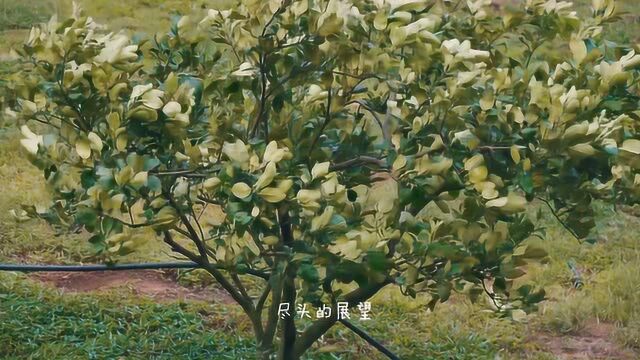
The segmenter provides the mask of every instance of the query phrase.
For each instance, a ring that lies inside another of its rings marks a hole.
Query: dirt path
[[[89,272],[80,273],[66,272],[39,273],[31,276],[31,278],[45,283],[67,292],[98,292],[126,288],[138,295],[145,296],[164,301],[188,300],[207,301],[222,303],[229,303],[233,302],[228,294],[212,287],[188,287],[178,284],[174,278],[163,271],[145,270],[137,271],[123,271]]]
[[[610,359],[623,360],[633,360],[638,359],[638,354],[617,344],[613,339],[613,334],[615,330],[615,326],[611,324],[603,323],[592,321],[576,334],[565,334],[537,333],[531,337],[531,341],[537,345],[540,349],[551,353],[559,359],[564,360]]]

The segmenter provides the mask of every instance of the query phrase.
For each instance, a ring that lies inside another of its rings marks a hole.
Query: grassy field
[[[544,221],[549,236],[543,244],[551,256],[548,263],[531,267],[527,279],[545,287],[549,295],[539,312],[520,322],[496,317],[486,303],[472,304],[460,297],[431,312],[426,310],[426,299],[408,299],[389,289],[373,299],[374,321],[359,324],[404,359],[484,359],[629,358],[640,356],[640,322],[640,242],[634,237],[640,226],[638,218],[603,207],[598,210],[600,214],[595,244],[580,244],[547,216]],[[218,299],[209,302],[165,299],[161,302],[153,296],[139,296],[129,287],[116,287],[103,292],[70,293],[47,285],[33,277],[11,273],[0,274],[0,359],[173,358],[251,359],[254,347],[249,327],[237,307]],[[0,262],[73,263],[90,260],[91,252],[84,234],[56,237],[50,228],[39,222],[17,223],[8,213],[22,204],[45,204],[48,194],[39,171],[29,164],[19,150],[17,130],[0,122]],[[188,12],[190,7],[210,6],[224,1],[148,0],[84,0],[79,3],[101,22],[133,32],[153,33],[158,28],[167,28],[169,11]],[[15,1],[0,0],[0,68],[0,72],[9,73],[12,67],[8,49],[23,40],[28,24],[46,20],[52,13],[68,11],[67,1],[30,1],[24,6]],[[380,355],[344,327],[335,327],[308,357],[314,359],[383,359]],[[633,14],[633,0],[621,2],[623,10],[630,11],[625,23],[608,30],[629,41],[638,39],[637,9]],[[145,257],[133,254],[126,261],[167,259],[168,255],[151,240],[146,246]],[[200,274],[182,272],[177,275],[184,284],[198,285],[209,280]],[[567,263],[574,264],[584,285],[577,290],[572,284],[576,276]],[[577,3],[583,9],[588,1],[582,0]]]

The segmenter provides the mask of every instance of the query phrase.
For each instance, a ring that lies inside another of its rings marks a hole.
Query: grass
[[[62,295],[29,283],[21,276],[0,274],[0,344],[0,358],[56,359],[141,358],[167,359],[182,358],[239,359],[253,357],[254,347],[250,337],[237,335],[236,331],[224,327],[212,328],[209,322],[224,323],[224,309],[216,309],[215,315],[202,316],[201,313],[212,314],[211,306],[204,304],[186,304],[182,303],[160,304],[138,299],[124,299],[116,294],[102,296]]]
[[[530,267],[527,279],[547,289],[549,300],[526,324],[498,317],[484,304],[472,304],[459,297],[431,312],[425,310],[426,298],[411,299],[400,296],[396,290],[386,290],[373,300],[373,321],[356,322],[404,359],[493,359],[497,358],[550,359],[555,357],[539,350],[539,345],[531,342],[530,335],[542,331],[560,334],[579,333],[586,324],[594,319],[616,324],[615,340],[620,344],[640,350],[640,309],[635,305],[640,296],[640,244],[634,237],[634,230],[640,230],[640,220],[599,207],[598,242],[594,244],[579,244],[548,216],[541,224],[547,227],[548,238],[543,244],[550,254],[549,263]],[[0,358],[180,358],[251,359],[254,349],[248,326],[236,307],[211,304],[179,303],[160,304],[122,292],[103,295],[64,295],[40,285],[24,276],[0,273]],[[0,233],[0,261],[24,261],[50,263],[73,263],[90,259],[91,250],[84,235],[55,237],[50,228],[39,222],[17,223],[7,213],[21,204],[45,204],[48,200],[48,193],[39,171],[30,165],[18,148],[19,135],[16,129],[3,126],[0,119]],[[99,21],[134,32],[152,33],[168,25],[170,11],[188,12],[191,7],[209,6],[223,2],[214,0],[193,3],[183,0],[158,1],[154,0],[81,0],[80,4]],[[26,25],[44,20],[56,10],[68,12],[68,3],[61,1],[33,0],[23,5],[15,1],[1,0],[0,5],[0,50],[16,45],[24,38]],[[315,359],[380,359],[384,358],[344,327],[336,326],[308,357]],[[623,40],[631,40],[640,33],[637,16],[632,14],[625,17],[625,23],[607,30]],[[140,252],[124,259],[130,261],[167,259],[166,253],[150,241]],[[571,286],[572,274],[567,265],[568,259],[576,262],[585,286],[577,290]],[[208,283],[207,276],[191,274],[183,277],[185,282]],[[0,61],[0,73],[11,73],[12,64]],[[631,11],[634,1],[619,1],[623,10]],[[584,10],[587,0],[575,1]]]
[[[22,29],[29,28],[31,24],[47,21],[56,8],[53,0],[47,0],[25,1],[24,2],[7,0],[0,0],[0,31],[9,30]]]

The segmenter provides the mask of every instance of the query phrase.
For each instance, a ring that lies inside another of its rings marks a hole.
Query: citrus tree
[[[135,250],[150,228],[159,236],[157,241],[208,271],[249,316],[261,357],[300,358],[338,319],[336,311],[317,320],[278,316],[280,303],[335,306],[339,301],[355,307],[388,285],[398,286],[408,296],[428,296],[430,308],[459,292],[474,300],[485,294],[504,315],[521,316],[544,298],[544,291],[518,281],[527,262],[547,256],[529,240],[543,235],[529,209],[545,203],[571,234],[585,239],[594,225],[591,203],[596,198],[612,203],[635,203],[640,193],[640,149],[638,89],[640,54],[602,38],[603,26],[616,19],[613,0],[594,0],[591,18],[579,19],[569,3],[552,0],[530,0],[497,16],[489,1],[345,0],[264,1],[247,0],[228,10],[210,10],[175,18],[169,32],[145,40],[107,31],[77,10],[71,18],[34,28],[21,51],[24,68],[11,89],[18,97],[17,106],[6,112],[22,124],[22,144],[32,162],[41,168],[55,196],[50,209],[25,206],[21,215],[43,218],[61,230],[87,230],[98,255],[108,262]]]

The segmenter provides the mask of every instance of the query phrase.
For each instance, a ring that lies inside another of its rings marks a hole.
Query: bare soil
[[[605,359],[628,360],[638,359],[639,355],[628,349],[623,348],[613,340],[613,334],[615,330],[615,326],[611,324],[592,321],[577,333],[565,334],[539,333],[532,335],[531,339],[540,349],[550,353],[562,360],[582,360]]]
[[[82,273],[64,272],[39,273],[31,276],[33,279],[43,282],[65,291],[78,293],[112,291],[119,289],[127,289],[135,294],[152,298],[163,301],[191,300],[224,303],[234,302],[226,292],[212,287],[190,287],[182,286],[166,272],[149,270],[133,271],[84,272]]]

